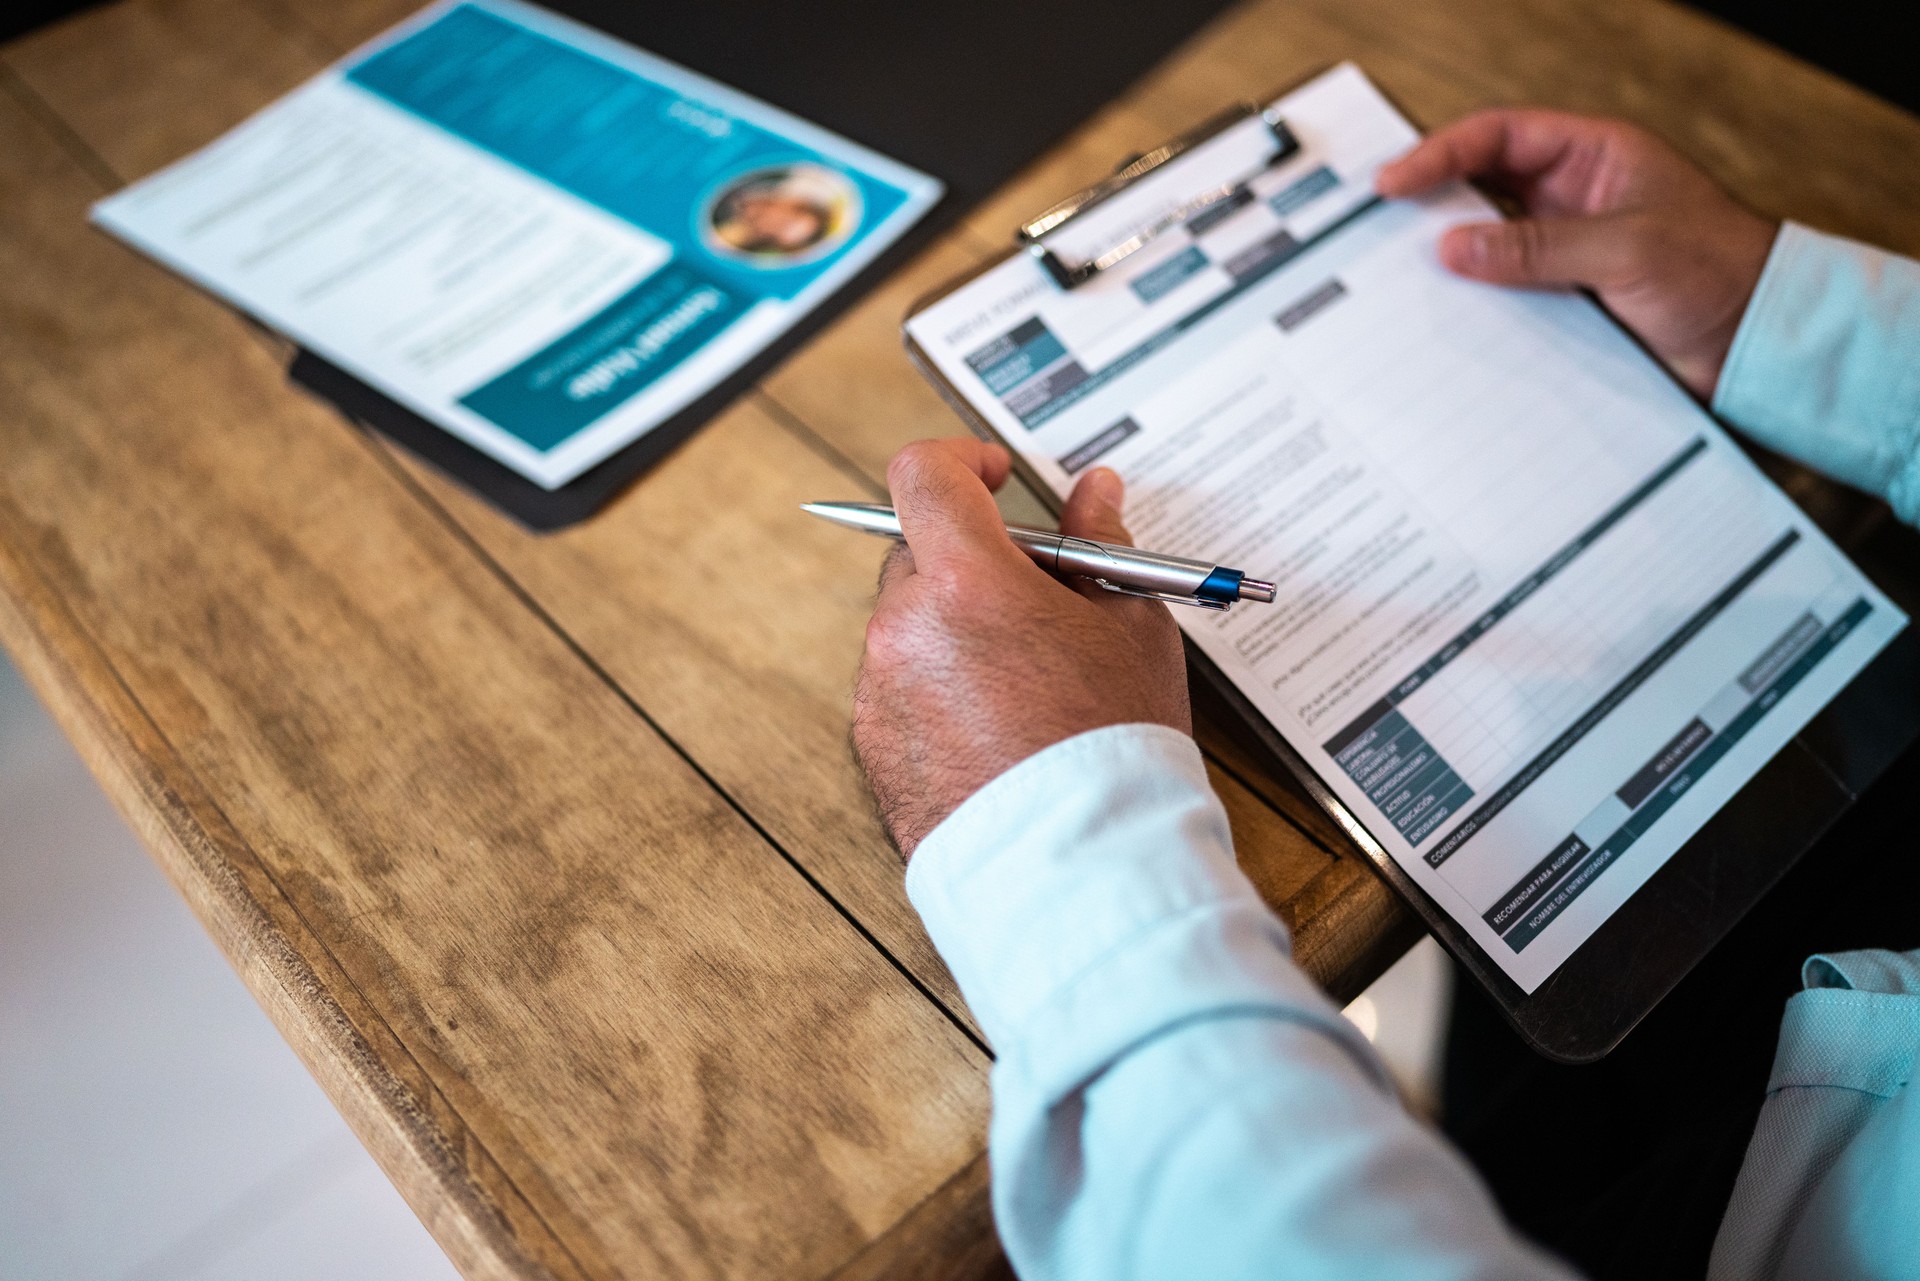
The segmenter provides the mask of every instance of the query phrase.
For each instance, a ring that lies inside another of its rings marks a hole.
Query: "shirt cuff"
[[[1845,1089],[1891,1098],[1912,1078],[1920,1055],[1920,952],[1858,951],[1811,956],[1802,969],[1803,990],[1788,1000],[1767,1088],[1769,1093],[1789,1088],[1820,1087]]]
[[[1158,725],[1122,725],[1092,731],[1052,746],[1008,771],[976,793],[922,841],[907,869],[907,891],[987,1037],[1003,1055],[1017,1044],[1026,1071],[1043,1094],[1064,1094],[1135,1043],[1188,1020],[1239,1013],[1285,1018],[1313,1025],[1347,1048],[1366,1073],[1384,1085],[1385,1076],[1363,1039],[1289,958],[1289,936],[1234,862],[1225,812],[1211,789],[1199,751],[1189,736]]]
[[[1715,412],[1764,444],[1846,482],[1885,497],[1904,521],[1920,518],[1920,462],[1914,455],[1920,439],[1920,263],[1788,222],[1782,226],[1731,347],[1713,398]]]

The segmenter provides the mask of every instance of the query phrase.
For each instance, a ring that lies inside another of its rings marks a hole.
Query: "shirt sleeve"
[[[1830,1278],[1891,1278],[1920,1276],[1920,1090],[1913,1079],[1920,1064],[1920,952],[1863,951],[1811,957],[1803,969],[1803,989],[1788,1001],[1764,1104],[1713,1250],[1707,1281],[1823,1281]]]
[[[1905,523],[1920,521],[1920,262],[1788,223],[1782,227],[1734,340],[1714,396],[1714,411],[1762,443],[1843,481],[1885,498]]]
[[[1290,960],[1288,934],[1233,862],[1228,825],[1191,738],[1160,726],[1127,725],[1087,733],[1042,751],[982,789],[925,839],[908,867],[907,890],[996,1051],[990,1148],[996,1221],[1012,1264],[1026,1281],[1202,1276],[1220,1280],[1287,1275],[1374,1280],[1570,1276],[1511,1232],[1470,1169],[1440,1138],[1404,1112],[1371,1048]]]

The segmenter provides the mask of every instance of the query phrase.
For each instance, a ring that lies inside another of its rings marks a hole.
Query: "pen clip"
[[[1188,596],[1118,585],[1105,579],[1098,577],[1090,579],[1106,590],[1114,593],[1161,601],[1167,603],[1184,605],[1225,612],[1230,607],[1228,602],[1210,600],[1195,596]]]

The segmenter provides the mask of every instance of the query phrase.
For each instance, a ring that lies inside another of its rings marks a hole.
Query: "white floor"
[[[1452,961],[1432,937],[1424,937],[1343,1012],[1374,1045],[1411,1109],[1430,1120],[1438,1120],[1441,1097],[1443,1055],[1455,973]]]
[[[0,1276],[10,1281],[438,1281],[456,1276],[449,1263],[346,1127],[111,807],[87,771],[4,658],[0,656]]]

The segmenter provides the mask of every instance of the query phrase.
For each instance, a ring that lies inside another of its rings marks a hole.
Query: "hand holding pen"
[[[891,836],[904,854],[968,797],[1012,765],[1056,743],[1105,726],[1145,722],[1191,732],[1181,636],[1170,611],[1155,602],[1108,591],[1083,578],[1071,586],[1043,570],[1011,540],[990,494],[1010,472],[1006,449],[969,439],[917,442],[896,455],[887,476],[904,538],[884,567],[854,696],[853,740]],[[1063,535],[1121,547],[1132,543],[1118,515],[1123,486],[1113,472],[1098,468],[1080,479],[1061,517]]]
[[[1105,542],[1025,526],[1008,525],[1005,530],[1011,542],[1044,570],[1087,579],[1109,592],[1222,611],[1241,599],[1269,603],[1276,597],[1274,584],[1247,577],[1242,571],[1218,564],[1139,549],[1126,544]],[[892,506],[855,502],[815,502],[802,504],[803,511],[849,528],[898,539],[904,537],[900,517]]]

